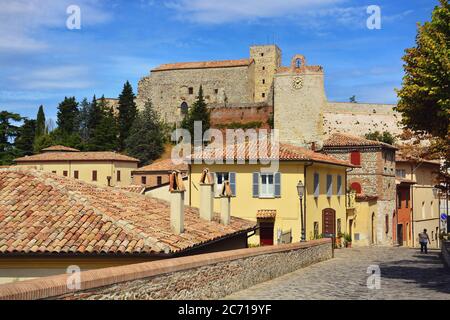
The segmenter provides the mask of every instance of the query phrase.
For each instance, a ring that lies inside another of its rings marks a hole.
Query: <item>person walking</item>
[[[421,233],[419,233],[419,241],[421,248],[421,253],[425,252],[426,255],[427,253],[427,247],[428,243],[432,243],[430,241],[430,239],[427,233],[427,229],[423,229],[425,230]]]

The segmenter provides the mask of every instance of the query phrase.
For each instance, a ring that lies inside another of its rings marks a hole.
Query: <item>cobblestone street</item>
[[[258,285],[226,297],[226,299],[363,299],[450,299],[450,271],[444,269],[437,250],[430,250],[427,255],[421,254],[420,250],[405,248],[386,248],[374,247],[372,248],[357,248],[336,250],[334,259],[319,263]],[[381,289],[368,289],[367,280],[369,276],[366,269],[371,265],[379,265],[381,272]]]

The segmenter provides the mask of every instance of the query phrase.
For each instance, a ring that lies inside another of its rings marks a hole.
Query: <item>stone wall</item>
[[[334,102],[327,102],[323,119],[324,131],[325,137],[337,132],[353,134],[357,133],[357,135],[364,136],[365,134],[377,131],[382,132],[387,131],[394,135],[398,135],[402,133],[402,127],[399,123],[401,120],[401,114],[392,110],[395,105],[383,104],[344,103]]]
[[[204,92],[204,96],[207,103],[220,103],[226,101],[232,103],[253,102],[254,82],[254,63],[249,66],[242,66],[219,68],[189,69],[179,70],[154,71],[148,76],[141,79],[138,85],[138,93],[136,101],[139,108],[142,108],[147,100],[151,99],[153,104],[165,121],[172,123],[182,120],[181,105],[185,101],[189,107],[195,102],[200,85],[202,85]],[[189,92],[189,88],[192,88],[192,93]]]
[[[273,113],[273,107],[263,104],[256,106],[236,106],[232,105],[228,107],[215,107],[211,108],[211,126],[217,128],[221,128],[227,125],[235,123],[239,123],[243,124],[250,123],[261,123],[261,128],[270,129],[270,119]]]
[[[169,259],[139,264],[81,272],[81,290],[75,291],[69,290],[66,285],[68,276],[64,275],[38,279],[0,286],[0,299],[178,299],[216,299],[224,297],[232,293],[296,270],[314,263],[332,258],[333,253],[330,239],[322,239],[304,243],[300,243],[226,251],[200,255]]]
[[[255,62],[254,92],[254,102],[263,102],[268,99],[270,90],[273,83],[273,79],[276,71],[281,64],[281,50],[275,45],[268,45],[264,46],[254,46],[250,47],[250,56]]]

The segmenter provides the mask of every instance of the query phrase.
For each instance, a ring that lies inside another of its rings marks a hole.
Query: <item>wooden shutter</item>
[[[259,187],[260,173],[256,172],[253,173],[253,178],[252,193],[254,198],[258,198],[259,196]]]
[[[229,178],[230,186],[232,193],[233,196],[236,196],[236,173],[234,172],[229,172]]]
[[[342,176],[338,175],[337,178],[337,193],[338,195],[342,195]]]
[[[350,158],[351,164],[356,165],[358,165],[358,167],[361,163],[361,155],[359,151],[353,151],[352,153],[351,151],[351,156]]]
[[[275,194],[274,194],[276,198],[280,198],[281,196],[281,173],[278,172],[274,174],[274,186]]]
[[[314,196],[317,197],[319,196],[320,192],[320,188],[319,181],[320,177],[318,173],[315,173],[314,176]]]
[[[327,196],[330,197],[332,196],[332,175],[327,175]]]

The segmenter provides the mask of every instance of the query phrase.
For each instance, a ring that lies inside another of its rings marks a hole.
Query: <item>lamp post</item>
[[[301,228],[301,240],[302,242],[306,241],[306,225],[305,227],[306,221],[306,217],[304,216],[303,203],[304,191],[305,193],[305,187],[302,181],[300,180],[297,185],[297,192],[299,197],[300,203],[300,208]]]

